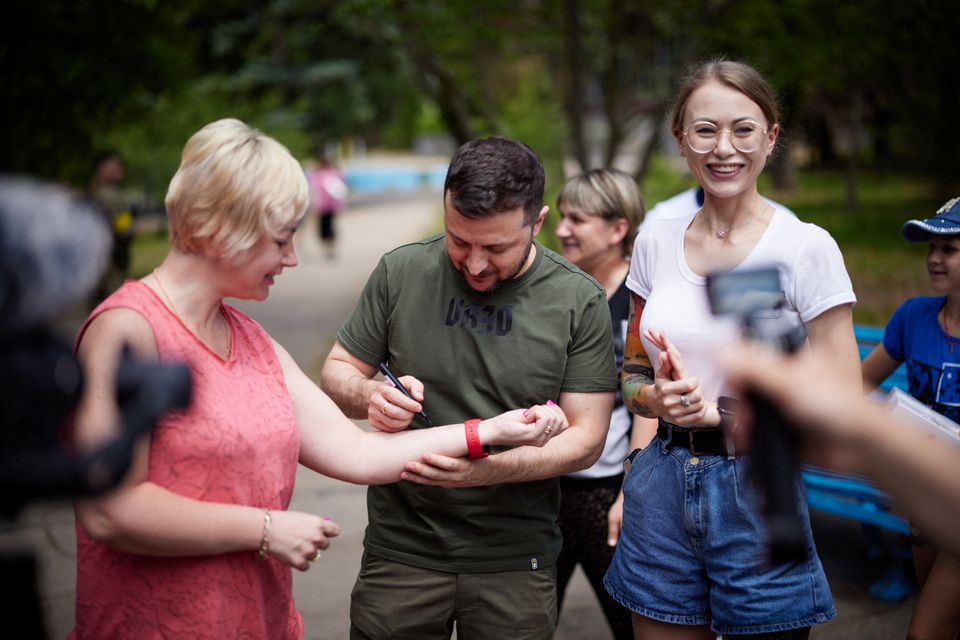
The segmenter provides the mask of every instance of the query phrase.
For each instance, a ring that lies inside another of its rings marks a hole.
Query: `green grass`
[[[817,224],[830,232],[840,247],[858,299],[854,312],[854,322],[882,326],[899,304],[909,297],[931,293],[925,267],[926,244],[909,244],[902,238],[900,230],[906,219],[930,217],[942,203],[938,200],[932,181],[901,173],[894,175],[863,171],[858,176],[858,209],[848,212],[845,202],[845,176],[840,172],[808,171],[800,174],[798,188],[792,193],[764,192],[795,211],[801,219]]]
[[[165,229],[162,233],[142,233],[135,238],[132,246],[131,257],[130,277],[136,279],[142,278],[153,270],[163,260],[169,249],[169,243]]]

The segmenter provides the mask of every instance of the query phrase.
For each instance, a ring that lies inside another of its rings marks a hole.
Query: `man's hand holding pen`
[[[376,386],[368,401],[368,420],[371,426],[381,431],[388,432],[402,431],[408,427],[416,415],[421,414],[429,426],[433,426],[423,412],[424,384],[415,377],[407,375],[397,378],[390,374],[385,373],[385,381],[370,381]],[[385,365],[381,365],[381,371],[385,370],[389,372]],[[391,378],[402,386],[398,388]]]

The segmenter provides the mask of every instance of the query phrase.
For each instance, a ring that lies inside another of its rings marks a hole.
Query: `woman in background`
[[[319,161],[308,168],[307,175],[310,193],[310,209],[312,213],[318,220],[318,237],[328,259],[335,259],[336,237],[335,218],[346,205],[348,189],[343,172],[337,167],[327,154],[321,152]]]
[[[596,463],[587,469],[561,477],[561,501],[559,521],[563,542],[557,565],[558,606],[562,608],[563,597],[573,571],[580,564],[596,595],[616,640],[631,640],[633,636],[630,612],[612,598],[603,587],[603,579],[612,559],[621,528],[623,463],[630,451],[645,446],[655,435],[656,422],[630,413],[624,405],[618,389],[603,452]],[[561,218],[555,232],[561,242],[563,255],[597,280],[606,291],[610,311],[618,371],[622,365],[629,306],[629,291],[625,284],[636,231],[643,217],[644,206],[635,181],[625,173],[611,169],[597,169],[567,180],[559,195],[557,206]]]

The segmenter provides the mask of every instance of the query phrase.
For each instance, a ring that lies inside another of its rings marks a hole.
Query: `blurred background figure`
[[[89,200],[97,206],[112,231],[113,243],[109,262],[103,275],[94,292],[94,304],[100,301],[119,287],[129,273],[130,259],[130,250],[134,234],[134,214],[128,198],[121,191],[120,185],[124,178],[125,170],[121,157],[113,151],[100,154],[93,163],[93,173],[88,189]]]
[[[561,502],[559,523],[564,541],[558,561],[558,607],[562,607],[564,594],[576,565],[581,565],[598,599],[615,639],[633,639],[630,612],[611,597],[603,587],[603,578],[612,560],[621,525],[623,500],[623,462],[631,450],[645,446],[656,433],[656,421],[632,415],[625,406],[618,386],[605,444],[601,457],[590,468],[561,477]],[[610,312],[618,373],[622,365],[629,310],[629,291],[625,284],[636,231],[644,213],[644,206],[635,181],[625,173],[610,169],[597,169],[567,180],[559,195],[557,205],[561,218],[555,232],[561,243],[563,256],[594,277],[605,289]]]
[[[864,384],[869,389],[874,389],[905,361],[910,393],[926,405],[955,422],[960,418],[960,380],[955,373],[960,365],[960,352],[954,349],[960,342],[960,198],[953,198],[941,207],[934,216],[925,220],[911,220],[904,224],[902,234],[908,241],[930,243],[926,261],[930,283],[937,296],[917,296],[906,301],[897,309],[886,326],[883,341],[863,362]],[[960,559],[927,543],[920,533],[913,546],[914,567],[921,590],[912,617],[909,637],[954,639],[960,628]]]
[[[334,163],[327,153],[319,153],[319,160],[308,167],[307,174],[310,191],[310,215],[318,219],[318,236],[327,259],[335,258],[335,245],[336,241],[335,220],[336,215],[345,207],[348,193],[348,189],[343,173]]]

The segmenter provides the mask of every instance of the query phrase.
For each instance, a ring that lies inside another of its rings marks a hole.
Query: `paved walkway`
[[[267,302],[238,305],[259,320],[276,339],[287,348],[305,370],[314,377],[366,279],[381,254],[400,243],[421,237],[440,226],[440,195],[434,191],[355,203],[338,219],[340,240],[337,259],[327,261],[307,232],[301,240],[301,265],[279,278]],[[301,468],[291,508],[331,517],[343,527],[343,533],[308,573],[294,572],[296,599],[304,620],[308,640],[342,640],[348,636],[349,594],[359,566],[366,517],[364,488],[332,480]],[[816,525],[840,611],[840,620],[816,629],[812,637],[820,640],[893,639],[903,638],[910,603],[892,605],[867,599],[864,588],[872,570],[863,560],[863,540],[857,527],[841,521],[820,519]],[[41,591],[51,638],[63,638],[72,626],[75,571],[73,514],[67,505],[38,505],[23,513],[18,531],[4,538],[36,550],[41,562]],[[610,637],[588,585],[578,571],[571,585],[556,638],[560,640],[605,640]]]

